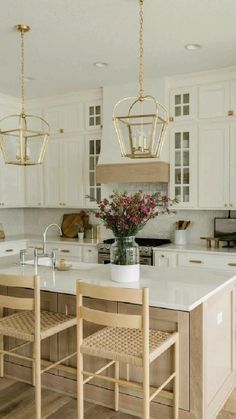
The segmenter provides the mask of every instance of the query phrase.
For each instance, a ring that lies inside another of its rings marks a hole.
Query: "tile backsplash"
[[[213,228],[214,217],[223,217],[227,216],[227,211],[213,211],[181,210],[167,215],[160,215],[156,218],[148,222],[144,229],[140,231],[138,235],[144,237],[152,237],[169,238],[173,241],[174,229],[174,225],[176,221],[182,219],[192,221],[187,231],[187,241],[191,243],[200,243],[200,236],[211,236],[213,233]],[[48,224],[55,223],[61,224],[63,214],[67,213],[78,212],[73,209],[24,209],[24,230],[26,234],[41,235]],[[101,226],[101,239],[112,237],[112,233]],[[90,222],[93,224],[98,223],[98,219],[95,218],[94,212],[90,212]],[[51,236],[59,235],[57,231],[52,229],[50,232]],[[7,234],[16,234],[14,232]]]
[[[11,209],[5,208],[0,210],[0,222],[3,226],[4,231],[6,236],[24,234],[24,209]]]

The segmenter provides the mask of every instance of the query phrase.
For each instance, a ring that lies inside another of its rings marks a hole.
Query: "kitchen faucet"
[[[62,231],[60,226],[57,224],[53,223],[49,225],[48,225],[45,230],[43,234],[43,255],[46,256],[47,254],[47,245],[46,241],[47,235],[48,230],[52,227],[57,227],[60,233],[60,235],[62,235]]]

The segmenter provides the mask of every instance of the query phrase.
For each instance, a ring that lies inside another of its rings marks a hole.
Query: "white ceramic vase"
[[[84,239],[84,232],[79,232],[78,234],[78,238],[81,243]]]
[[[129,265],[122,265],[112,264],[111,262],[111,280],[115,282],[126,283],[139,281],[140,275],[140,266],[139,264]]]

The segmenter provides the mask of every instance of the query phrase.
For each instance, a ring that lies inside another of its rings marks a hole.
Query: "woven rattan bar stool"
[[[60,313],[44,311],[40,311],[40,278],[37,276],[32,276],[0,275],[0,286],[32,289],[34,292],[33,298],[24,298],[4,295],[0,295],[0,377],[4,377],[4,356],[9,355],[33,362],[33,383],[35,387],[36,415],[36,419],[41,419],[41,374],[55,367],[66,360],[76,355],[76,352],[54,363],[50,363],[46,368],[41,369],[41,341],[47,338],[76,325],[77,321],[76,317]],[[26,342],[8,350],[4,350],[4,336],[12,337]],[[32,353],[32,357],[28,357],[17,353],[17,350],[31,343],[33,347]],[[4,315],[4,308],[18,310],[12,314],[8,315]]]
[[[114,410],[119,411],[119,386],[142,391],[143,395],[143,409],[142,418],[150,419],[150,403],[158,394],[169,399],[173,398],[173,418],[178,419],[179,381],[179,339],[178,332],[170,333],[149,329],[149,288],[136,289],[105,287],[77,281],[77,315],[78,319],[77,330],[77,387],[78,409],[78,419],[84,419],[83,396],[83,386],[95,377],[114,383]],[[83,297],[88,297],[110,301],[125,302],[142,305],[142,315],[110,313],[88,308],[83,305]],[[174,370],[158,388],[150,387],[150,364],[173,345],[174,351]],[[139,383],[128,380],[120,379],[120,362],[143,367],[143,382]],[[107,364],[95,372],[83,370],[83,355],[88,355],[109,360]],[[83,320],[105,327],[83,339]],[[115,371],[114,377],[100,375],[113,364]],[[173,379],[173,392],[163,390]]]

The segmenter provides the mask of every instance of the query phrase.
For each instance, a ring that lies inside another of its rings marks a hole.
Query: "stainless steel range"
[[[140,238],[136,238],[135,240],[139,246],[140,256],[140,264],[145,265],[153,265],[153,252],[152,248],[155,247],[170,243],[170,239]],[[102,264],[106,264],[110,263],[110,249],[111,245],[114,241],[114,239],[108,239],[103,241],[103,243],[99,243],[98,246],[98,263]]]

